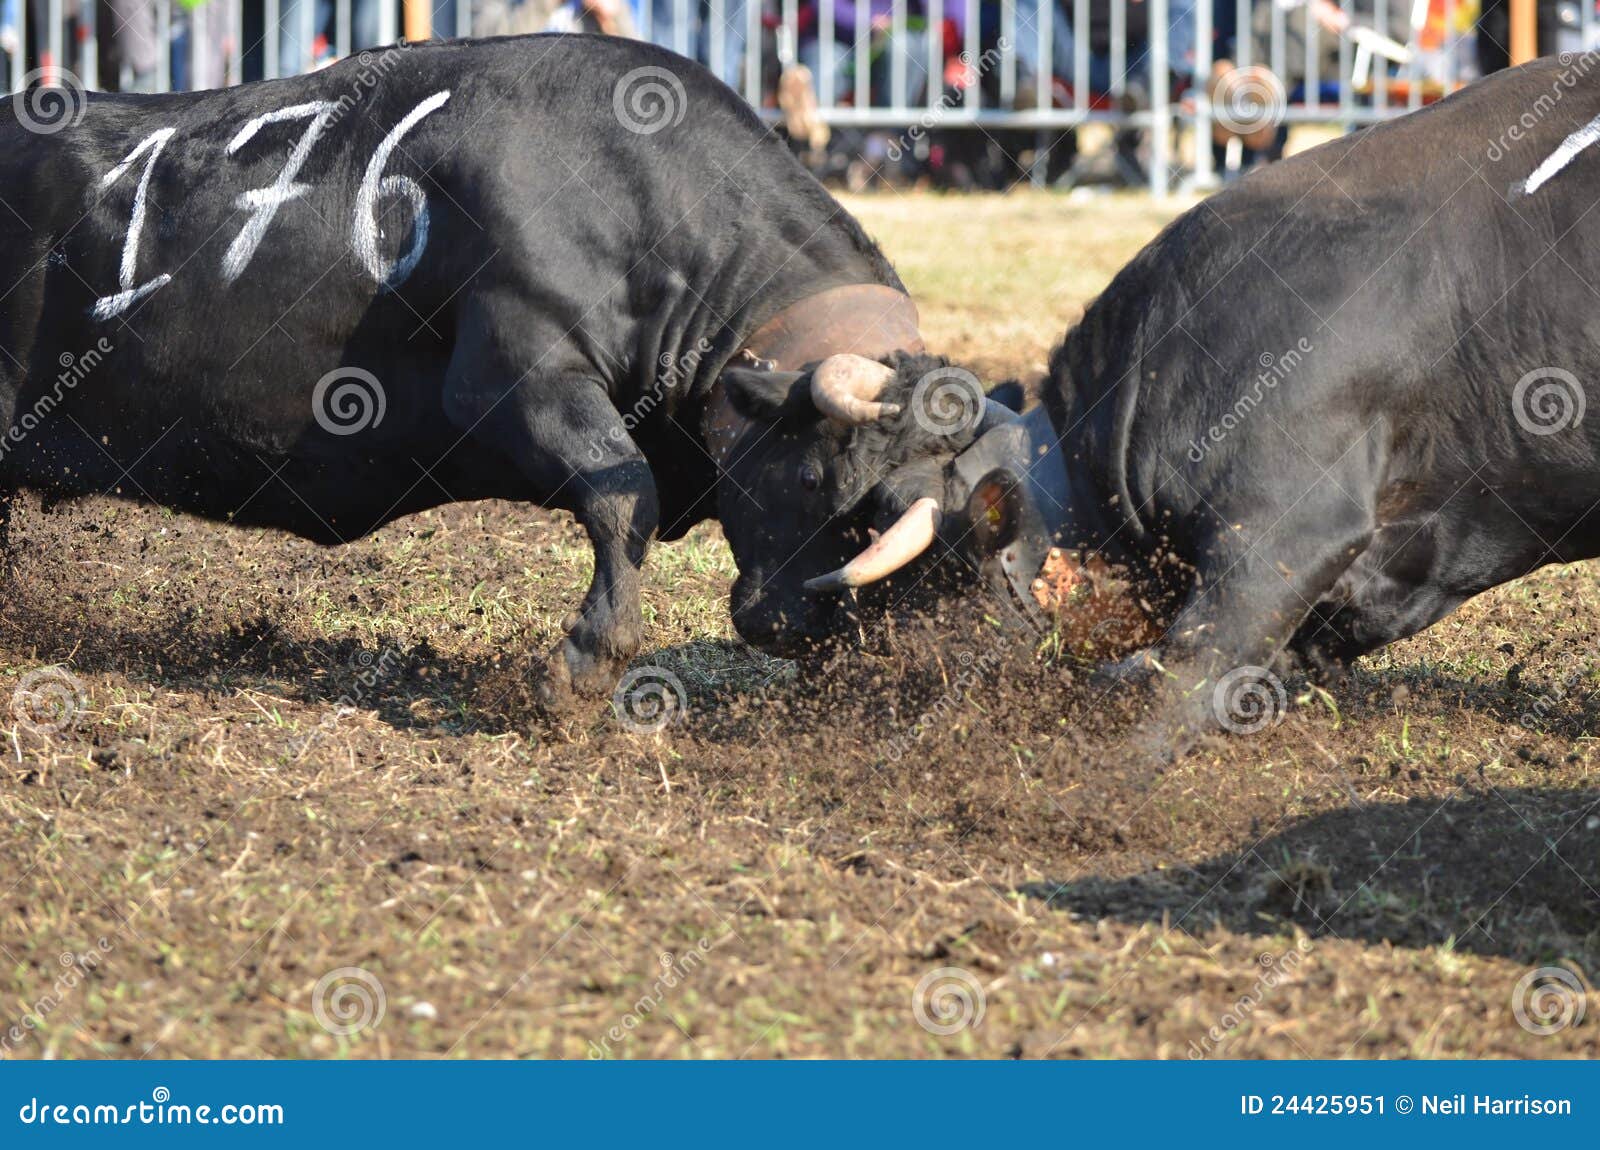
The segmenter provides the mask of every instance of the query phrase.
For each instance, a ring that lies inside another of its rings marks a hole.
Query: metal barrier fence
[[[1359,124],[1384,118],[1436,99],[1474,76],[1475,0],[564,0],[0,0],[0,38],[12,90],[30,82],[153,91],[216,86],[301,72],[332,58],[400,39],[593,26],[600,11],[615,28],[698,58],[771,119],[779,116],[776,75],[803,67],[821,123],[915,134],[948,129],[1058,133],[1094,122],[1146,134],[1150,188],[1160,194],[1174,185],[1174,172],[1202,187],[1214,181],[1213,138],[1234,157],[1246,141],[1295,123]],[[1600,47],[1595,0],[1572,0],[1564,6],[1558,51]],[[1179,165],[1179,143],[1187,140],[1187,163]],[[101,75],[107,60],[118,74]]]

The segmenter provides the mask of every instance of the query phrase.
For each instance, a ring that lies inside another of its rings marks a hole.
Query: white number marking
[[[176,129],[163,128],[151,134],[100,180],[98,187],[102,193],[124,175],[140,157],[148,153],[143,172],[136,187],[130,221],[121,256],[119,272],[119,293],[96,299],[92,311],[93,318],[102,321],[114,318],[170,281],[171,274],[162,274],[136,287],[134,281],[140,238],[145,219],[147,191],[155,161]]]
[[[1524,195],[1531,195],[1547,182],[1558,174],[1583,151],[1600,141],[1600,117],[1596,117],[1583,127],[1572,133],[1558,147],[1528,178],[1520,189]]]
[[[426,193],[414,178],[401,175],[382,176],[382,172],[391,154],[404,136],[424,118],[444,105],[452,93],[445,89],[424,100],[388,133],[371,158],[358,193],[354,216],[352,243],[359,260],[384,291],[391,291],[400,286],[416,268],[427,244],[429,227],[429,211]],[[388,267],[379,250],[378,204],[380,197],[403,196],[409,201],[413,219],[413,240],[410,248]]]
[[[267,187],[252,189],[240,194],[235,201],[235,208],[253,213],[224,255],[222,266],[225,280],[230,283],[236,280],[248,265],[277,212],[286,203],[303,195],[310,190],[310,185],[295,182],[313,147],[329,123],[336,105],[326,100],[283,108],[260,116],[248,122],[235,136],[225,150],[231,157],[252,140],[263,127],[279,123],[306,119],[310,122],[273,183]]]

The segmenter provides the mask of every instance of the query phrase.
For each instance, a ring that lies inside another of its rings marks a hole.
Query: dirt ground
[[[461,505],[405,520],[358,544],[330,551],[272,533],[231,529],[107,499],[18,515],[19,568],[0,608],[0,703],[22,692],[0,739],[0,1050],[17,1057],[476,1056],[1568,1057],[1600,1055],[1600,1005],[1588,987],[1600,963],[1600,776],[1596,776],[1600,574],[1592,564],[1549,569],[1472,603],[1428,633],[1369,660],[1331,695],[1291,682],[1283,722],[1207,744],[1158,780],[1123,775],[1114,758],[1115,706],[975,619],[908,627],[818,678],[734,641],[725,612],[732,560],[712,527],[656,551],[648,570],[646,676],[682,682],[688,713],[656,733],[632,730],[604,703],[554,726],[538,717],[524,679],[587,584],[588,548],[570,520],[506,503]],[[991,373],[1033,374],[1082,306],[1171,213],[1142,199],[940,198],[892,194],[851,202],[921,299],[929,345]]]

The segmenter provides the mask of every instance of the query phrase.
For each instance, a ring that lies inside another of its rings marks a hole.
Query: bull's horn
[[[855,354],[842,353],[826,357],[815,369],[812,376],[811,395],[815,406],[825,417],[847,425],[865,424],[899,413],[900,406],[876,402],[877,397],[894,378],[896,372],[888,366]]]
[[[834,591],[866,585],[885,578],[904,567],[930,547],[936,537],[941,515],[938,501],[930,496],[918,499],[875,541],[843,567],[833,572],[807,581],[803,586],[807,592]]]

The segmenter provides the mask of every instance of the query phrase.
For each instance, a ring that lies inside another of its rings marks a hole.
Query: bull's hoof
[[[555,646],[545,660],[536,685],[536,694],[540,704],[552,713],[558,714],[611,694],[620,675],[626,667],[626,661],[611,659],[592,654],[568,636]]]

